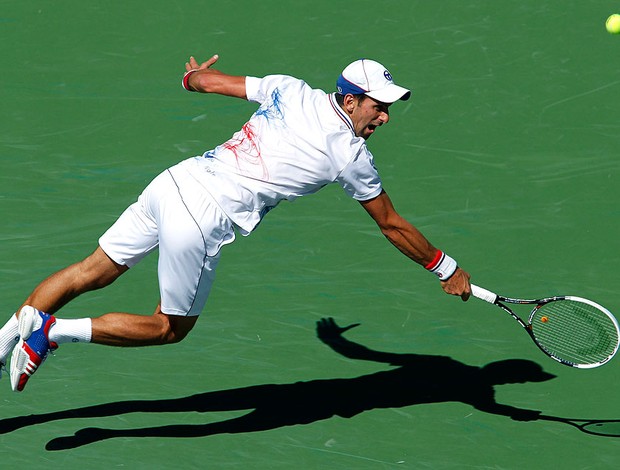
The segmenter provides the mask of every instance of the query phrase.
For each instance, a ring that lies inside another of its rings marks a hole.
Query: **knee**
[[[159,312],[154,315],[160,320],[160,333],[159,331],[160,344],[172,344],[180,342],[186,337],[193,327],[198,317],[181,317],[172,315],[168,315]]]

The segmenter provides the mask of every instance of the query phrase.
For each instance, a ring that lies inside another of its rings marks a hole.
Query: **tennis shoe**
[[[13,350],[10,365],[10,372],[11,386],[14,391],[22,391],[29,379],[43,362],[51,351],[55,350],[59,346],[54,342],[50,342],[49,337],[49,330],[55,324],[56,320],[54,316],[47,314],[29,306],[25,306],[20,312],[18,330],[20,337],[19,341]]]

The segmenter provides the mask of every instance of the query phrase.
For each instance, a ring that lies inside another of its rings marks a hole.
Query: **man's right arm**
[[[245,76],[239,76],[227,75],[210,67],[219,59],[219,55],[214,55],[208,61],[199,64],[194,57],[190,57],[189,61],[185,64],[186,72],[183,81],[183,86],[189,91],[194,91],[202,93],[212,93],[245,99],[247,99],[245,83]]]
[[[437,257],[438,251],[426,238],[420,231],[397,213],[387,193],[383,191],[380,195],[370,200],[360,202],[363,207],[375,221],[386,238],[402,253],[420,265],[427,266]],[[451,277],[446,281],[441,281],[441,286],[446,293],[459,296],[466,301],[471,295],[470,275],[457,266]]]

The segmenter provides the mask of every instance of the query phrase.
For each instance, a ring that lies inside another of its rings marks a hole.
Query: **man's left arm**
[[[429,242],[421,232],[397,213],[387,193],[383,191],[379,196],[367,201],[359,201],[363,207],[376,222],[384,236],[400,251],[412,260],[428,269],[435,264],[443,263],[446,258],[438,259],[438,255],[444,255]],[[467,300],[471,294],[470,275],[454,264],[455,269],[446,280],[441,280],[441,286],[446,293],[460,296],[463,300]],[[450,257],[445,263],[454,262]],[[448,271],[451,268],[446,264]]]
[[[241,76],[229,75],[212,68],[219,58],[217,54],[206,61],[199,64],[194,57],[190,57],[189,61],[185,64],[186,72],[183,78],[183,86],[186,90],[204,93],[212,93],[245,99],[247,100],[245,82],[245,76]]]

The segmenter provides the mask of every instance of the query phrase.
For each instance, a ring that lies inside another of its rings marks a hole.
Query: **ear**
[[[344,96],[343,102],[343,106],[345,110],[348,114],[351,114],[354,110],[357,104],[358,99],[352,94],[348,94]]]

